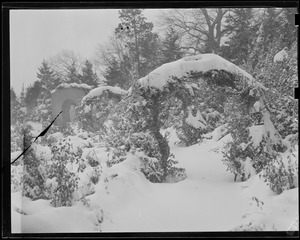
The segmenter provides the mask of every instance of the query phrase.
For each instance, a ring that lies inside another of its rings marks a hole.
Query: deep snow
[[[130,153],[126,160],[109,168],[104,167],[101,179],[95,187],[95,193],[86,197],[90,202],[89,207],[78,203],[71,207],[63,207],[55,208],[50,205],[49,201],[43,200],[32,201],[26,197],[21,198],[20,192],[12,193],[12,232],[100,232],[117,232],[206,231],[255,230],[284,231],[298,229],[298,188],[285,191],[279,195],[275,195],[270,189],[257,175],[252,177],[247,182],[234,182],[232,173],[226,172],[226,168],[222,161],[221,148],[225,142],[231,140],[229,135],[220,139],[216,136],[212,136],[212,139],[205,139],[202,143],[187,147],[180,147],[175,144],[177,140],[175,135],[171,134],[170,142],[171,150],[175,155],[180,165],[186,169],[187,179],[177,183],[150,183],[138,169],[139,165],[138,157]],[[95,153],[105,167],[106,156],[103,150],[98,149]]]

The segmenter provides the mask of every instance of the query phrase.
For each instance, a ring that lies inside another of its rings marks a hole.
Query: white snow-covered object
[[[53,93],[60,89],[67,88],[71,88],[73,87],[78,88],[85,89],[89,90],[93,88],[93,87],[86,84],[69,83],[68,83],[63,83],[59,85],[56,88],[50,92]]]
[[[275,63],[281,62],[288,58],[288,55],[286,51],[287,51],[287,48],[286,47],[284,48],[275,55],[273,61]]]
[[[124,95],[128,93],[126,90],[120,88],[120,87],[105,86],[101,86],[91,90],[87,95],[83,97],[82,102],[88,99],[96,96],[100,96],[105,90],[107,90],[113,93],[121,95]]]
[[[142,88],[151,87],[161,90],[168,84],[166,83],[173,81],[172,78],[173,76],[180,77],[184,76],[187,73],[192,71],[199,72],[207,72],[211,70],[223,70],[229,72],[233,74],[240,75],[249,81],[249,84],[258,86],[261,88],[265,88],[261,84],[256,82],[252,76],[234,64],[219,56],[215,54],[199,54],[199,55],[183,57],[182,59],[172,62],[164,64],[151,72],[144,77],[139,79],[138,82]]]
[[[279,144],[279,146],[282,142],[282,140],[280,136],[276,130],[272,122],[271,121],[269,112],[264,110],[263,113],[263,118],[264,124],[262,125],[254,125],[250,127],[249,128],[249,133],[251,137],[253,144],[254,147],[258,147],[260,143],[263,139],[263,137],[269,137],[272,141],[275,144]]]
[[[206,122],[203,118],[198,108],[196,116],[193,116],[192,113],[191,109],[189,109],[189,114],[185,121],[186,121],[186,123],[190,125],[191,126],[192,126],[197,129],[206,129]]]

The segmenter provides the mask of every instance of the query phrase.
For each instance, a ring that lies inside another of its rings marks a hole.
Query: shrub
[[[83,171],[84,167],[82,163],[82,151],[80,148],[74,149],[72,143],[65,138],[61,140],[56,144],[52,148],[52,157],[48,171],[48,177],[51,183],[48,190],[49,196],[51,200],[51,204],[56,207],[65,206],[71,206],[74,192],[78,189],[78,177],[71,168],[75,167],[77,164],[77,171]]]
[[[271,161],[267,163],[260,175],[261,178],[264,178],[264,180],[270,187],[275,193],[279,194],[286,190],[294,188],[298,186],[298,162],[297,157],[294,153],[299,151],[297,150],[294,147],[289,149],[284,153],[280,154]]]
[[[94,96],[83,100],[80,106],[76,108],[77,113],[80,124],[85,130],[94,131],[99,131],[105,129],[103,125],[108,116],[110,112],[121,99],[121,96],[112,92],[108,90],[104,90],[101,95]]]

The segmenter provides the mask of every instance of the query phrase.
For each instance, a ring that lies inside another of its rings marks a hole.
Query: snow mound
[[[89,90],[93,88],[93,87],[86,84],[69,83],[63,83],[59,85],[55,88],[55,89],[51,91],[52,94],[58,90],[61,89],[66,88],[70,88],[74,87],[75,88],[79,88]]]
[[[83,102],[88,99],[96,96],[100,96],[104,91],[109,91],[115,94],[124,95],[128,93],[127,91],[118,87],[106,86],[101,86],[91,90],[82,100],[82,102]]]
[[[274,56],[273,61],[275,63],[281,62],[287,59],[288,57],[287,51],[286,53],[287,48],[286,47],[284,48],[280,51]]]
[[[149,188],[151,184],[140,170],[141,161],[139,160],[138,156],[128,153],[127,158],[123,162],[116,164],[111,167],[108,167],[103,170],[103,175],[98,183],[95,187],[95,193],[87,197],[89,200],[92,208],[102,207],[107,211],[112,214],[119,210],[126,208],[126,206],[130,204],[138,199],[143,199],[150,193]]]
[[[12,227],[12,233],[47,233],[70,232],[100,232],[99,224],[101,220],[101,216],[98,215],[97,209],[91,210],[79,203],[71,207],[63,207],[55,208],[51,206],[49,200],[39,200],[33,201],[26,197],[22,197],[22,192],[12,193],[11,197]]]
[[[144,77],[138,80],[139,84],[143,87],[151,87],[163,90],[167,83],[171,81],[173,76],[180,77],[184,76],[187,73],[192,71],[199,72],[207,72],[211,70],[224,70],[231,73],[245,77],[252,85],[259,85],[259,87],[264,87],[260,84],[255,82],[252,76],[234,64],[217,55],[213,54],[200,54],[198,55],[185,57],[179,60],[172,62],[164,64],[151,72]]]

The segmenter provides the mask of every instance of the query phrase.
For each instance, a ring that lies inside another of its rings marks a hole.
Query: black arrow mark
[[[54,119],[49,125],[49,126],[40,133],[34,140],[20,155],[12,162],[10,163],[12,164],[16,161],[23,155],[25,154],[25,153],[38,138],[45,135],[55,121],[58,117],[63,111],[61,111]]]

